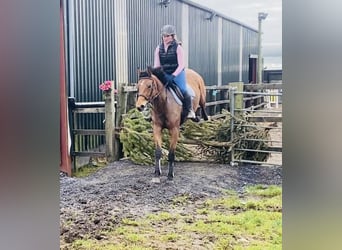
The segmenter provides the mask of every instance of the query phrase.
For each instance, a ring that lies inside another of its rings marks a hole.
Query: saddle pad
[[[178,104],[182,106],[182,102],[179,98],[178,96],[172,88],[168,88],[168,89],[171,93],[175,99]],[[195,93],[192,88],[188,85],[187,84],[187,88],[189,95],[190,95],[192,100],[194,99],[195,95]]]
[[[179,98],[175,92],[172,88],[170,88],[168,89],[173,96],[175,100],[178,104],[182,106],[182,102]]]

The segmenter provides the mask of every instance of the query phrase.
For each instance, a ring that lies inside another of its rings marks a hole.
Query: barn
[[[99,1],[87,0],[60,0],[61,68],[61,171],[70,172],[70,162],[68,140],[68,96],[79,102],[95,102],[102,101],[102,94],[98,84],[107,80],[114,80],[115,84],[124,83],[132,84],[137,82],[136,67],[144,68],[148,65],[153,64],[153,51],[160,41],[160,30],[163,25],[168,24],[175,25],[177,32],[177,37],[182,43],[185,52],[186,66],[193,69],[202,75],[207,85],[225,85],[231,82],[242,82],[246,83],[255,82],[256,78],[256,57],[258,46],[258,31],[238,21],[221,14],[215,10],[206,8],[192,1],[184,0],[103,0]],[[94,128],[102,122],[101,118],[89,116],[83,118],[82,122]]]

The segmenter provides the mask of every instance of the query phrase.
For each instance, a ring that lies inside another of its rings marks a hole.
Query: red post
[[[67,108],[68,110],[67,103],[66,85],[65,76],[65,68],[64,45],[64,36],[63,13],[63,7],[62,0],[60,0],[60,170],[68,174],[68,176],[71,176],[71,158],[68,152],[68,117]]]

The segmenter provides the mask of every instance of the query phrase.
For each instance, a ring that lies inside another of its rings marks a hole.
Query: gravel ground
[[[174,198],[183,195],[189,196],[191,200],[206,199],[222,196],[225,189],[234,190],[238,192],[243,192],[246,186],[258,184],[271,185],[282,185],[282,168],[274,166],[245,166],[233,167],[221,164],[185,162],[176,163],[174,181],[167,181],[167,166],[163,166],[163,171],[160,183],[152,183],[154,167],[139,166],[126,159],[115,162],[91,175],[85,178],[70,178],[61,173],[60,180],[60,239],[62,248],[66,244],[90,235],[95,239],[100,240],[106,238],[100,232],[115,228],[123,218],[134,219],[152,212],[167,211]]]

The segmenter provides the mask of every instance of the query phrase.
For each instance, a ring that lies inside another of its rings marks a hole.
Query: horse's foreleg
[[[174,129],[170,129],[170,145],[168,157],[168,170],[169,168],[168,176],[168,180],[172,180],[174,176],[175,155],[175,151],[178,140],[179,134],[179,129],[177,128],[172,128]]]
[[[155,145],[156,146],[155,153],[155,173],[154,173],[156,177],[159,177],[161,175],[161,171],[160,160],[162,156],[162,149],[161,151],[162,140],[161,133],[162,131],[160,127],[155,126],[153,129]]]
[[[161,175],[161,171],[160,160],[162,155],[162,151],[160,147],[157,147],[155,150],[155,171],[154,173],[156,177],[160,176]]]

